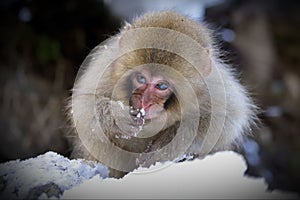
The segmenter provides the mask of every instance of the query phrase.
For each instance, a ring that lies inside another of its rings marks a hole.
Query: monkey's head
[[[211,64],[209,46],[205,37],[199,38],[194,32],[203,32],[202,28],[197,26],[191,21],[179,15],[174,15],[179,19],[174,19],[183,25],[175,26],[165,22],[170,18],[169,13],[165,12],[158,16],[156,21],[147,21],[147,17],[139,19],[134,23],[121,32],[118,42],[118,49],[120,53],[120,57],[113,62],[111,77],[115,90],[114,92],[116,99],[128,104],[131,108],[130,112],[134,116],[139,114],[143,115],[144,119],[152,119],[158,117],[166,112],[172,115],[172,119],[179,122],[180,112],[179,97],[193,100],[190,94],[195,93],[197,97],[200,97],[203,89],[200,85],[203,78],[210,74],[211,68]],[[206,32],[202,34],[206,37]]]

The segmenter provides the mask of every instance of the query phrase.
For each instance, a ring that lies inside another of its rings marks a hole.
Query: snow
[[[138,126],[139,130],[140,131],[136,133],[135,136],[139,135],[138,134],[142,129],[145,122],[145,121],[144,117],[146,113],[144,109],[144,108],[139,109],[141,110],[137,109],[138,113],[136,117],[137,119],[142,120],[141,124]]]
[[[64,192],[62,199],[105,198],[158,198],[178,198],[182,199],[191,198],[207,198],[245,199],[284,199],[297,198],[295,194],[289,193],[285,193],[278,191],[267,191],[267,186],[262,178],[252,178],[244,176],[246,168],[246,164],[243,157],[233,152],[220,152],[213,155],[209,156],[202,160],[197,159],[193,161],[177,163],[170,162],[163,164],[157,164],[148,169],[144,168],[140,168],[132,173],[120,180],[114,179],[106,179],[102,181],[99,177],[95,177],[90,180],[86,181],[81,185]]]
[[[85,161],[80,159],[70,160],[53,152],[48,152],[35,158],[31,158],[23,161],[17,160],[0,164],[0,198],[26,198],[31,197],[34,193],[36,198],[60,198],[64,199],[109,198],[213,198],[244,199],[255,198],[264,199],[269,198],[274,199],[281,198],[279,199],[298,198],[294,193],[286,193],[277,190],[271,191],[267,191],[267,186],[262,178],[251,178],[243,175],[246,169],[246,164],[242,156],[232,152],[220,152],[206,157],[202,160],[198,159],[191,161],[175,163],[173,162],[159,163],[149,168],[140,168],[120,179],[107,178],[108,174],[108,168],[100,164]]]
[[[73,187],[76,185],[80,184],[85,180],[90,179],[96,175],[99,174],[101,177],[106,178],[109,172],[107,167],[100,164],[89,164],[80,159],[76,160],[70,160],[52,151],[46,153],[35,158],[31,158],[23,161],[17,160],[8,162],[0,165],[0,177],[2,177],[6,183],[6,186],[4,192],[0,194],[0,198],[6,197],[17,198],[26,198],[31,190],[39,186],[42,186],[51,183],[55,183],[59,187],[62,192]]]
[[[144,108],[143,107],[140,111],[140,112],[142,115],[144,117],[146,113]]]

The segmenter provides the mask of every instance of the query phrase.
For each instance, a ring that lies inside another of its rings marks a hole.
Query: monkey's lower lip
[[[145,113],[144,116],[145,119],[150,119],[151,118],[151,114],[150,107],[146,107],[148,108],[144,108]]]
[[[151,109],[151,106],[146,107],[148,108],[144,108],[145,112],[144,119],[150,119],[154,117],[152,116],[153,114],[150,109]]]

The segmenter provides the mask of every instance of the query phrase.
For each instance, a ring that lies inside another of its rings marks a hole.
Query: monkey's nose
[[[151,95],[144,95],[142,99],[142,103],[141,101],[142,105],[142,109],[143,108],[146,110],[153,105],[153,96]]]

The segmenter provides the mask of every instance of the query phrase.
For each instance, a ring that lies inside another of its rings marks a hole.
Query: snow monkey
[[[71,123],[74,128],[72,132],[73,148],[72,156],[100,162],[109,167],[111,177],[121,177],[139,167],[149,167],[157,162],[174,161],[199,158],[217,151],[229,150],[238,145],[249,130],[254,121],[256,108],[245,89],[239,82],[231,68],[222,62],[215,47],[211,31],[203,25],[191,20],[186,17],[171,11],[163,11],[146,14],[134,20],[132,24],[127,23],[119,33],[95,48],[87,57],[81,67],[74,85],[72,98],[68,107]]]

